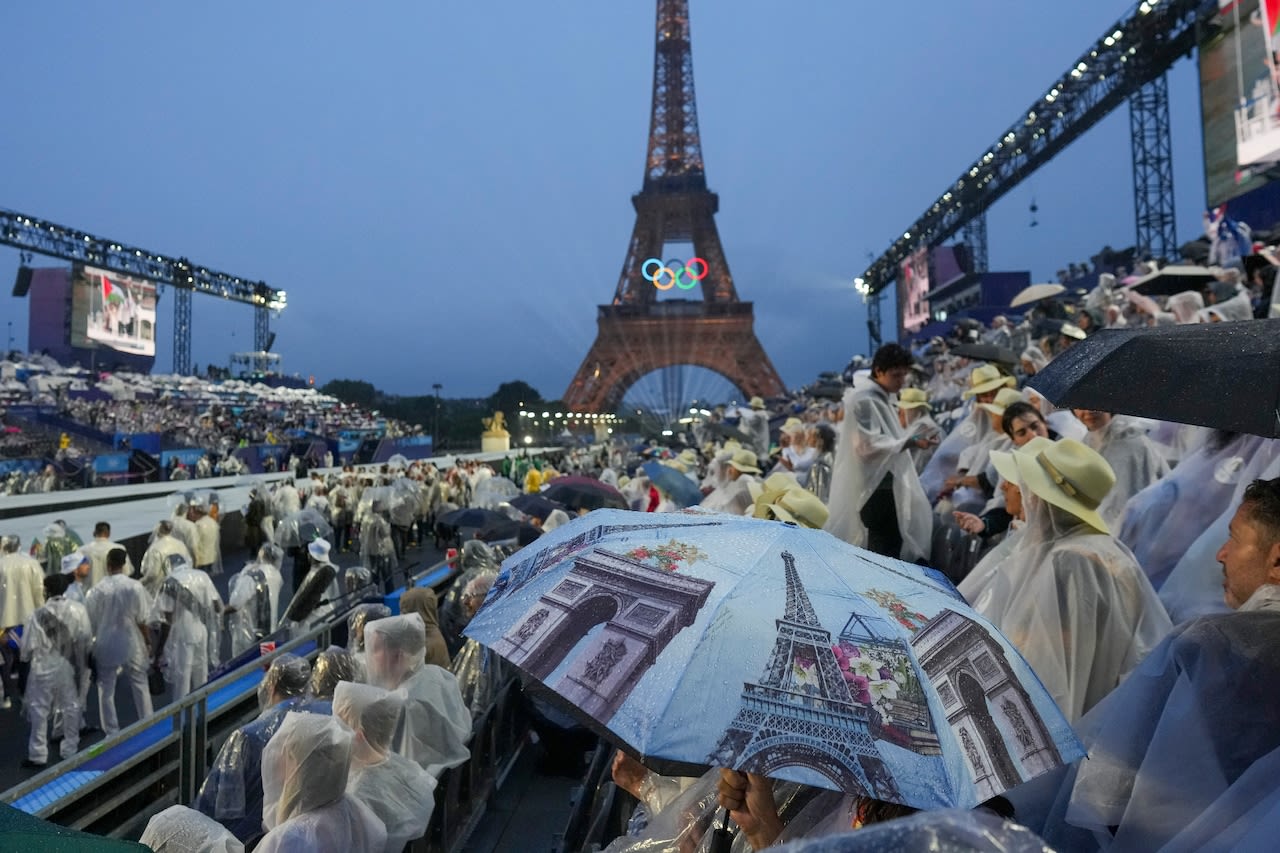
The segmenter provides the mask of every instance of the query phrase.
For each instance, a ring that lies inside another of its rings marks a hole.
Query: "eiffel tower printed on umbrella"
[[[854,702],[833,651],[831,633],[820,624],[797,571],[793,554],[785,551],[781,553],[786,579],[786,605],[783,617],[777,621],[777,635],[774,650],[758,683],[745,683],[738,712],[707,761],[714,766],[732,767],[768,776],[785,767],[801,766],[817,772],[844,791],[861,791],[882,800],[900,800],[898,788],[875,745],[871,725],[879,723],[877,710]]]

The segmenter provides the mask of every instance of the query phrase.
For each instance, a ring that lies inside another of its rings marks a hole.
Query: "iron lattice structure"
[[[921,242],[934,247],[947,240],[1132,96],[1163,75],[1170,66],[1196,48],[1198,24],[1202,15],[1212,16],[1218,7],[1203,0],[1143,0],[1103,35],[975,161],[959,176],[913,224],[860,276],[860,288],[869,293],[877,293],[896,281],[900,265]]]
[[[832,650],[831,635],[820,623],[797,572],[793,554],[782,552],[787,595],[784,616],[776,622],[777,634],[774,650],[758,683],[744,685],[739,709],[708,761],[716,766],[729,766],[766,775],[788,766],[803,766],[818,772],[848,792],[860,791],[882,799],[897,799],[898,793],[892,777],[885,769],[871,733],[870,711],[854,703]],[[798,660],[813,660],[817,683],[816,690],[800,691],[792,682],[791,673]]]
[[[269,311],[281,312],[286,306],[286,292],[272,288],[262,281],[255,282],[194,264],[185,258],[173,258],[12,211],[0,209],[0,244],[155,282],[175,287],[174,346],[175,373],[185,374],[191,371],[191,295],[198,292],[255,306],[255,346],[260,351],[264,349],[269,335]]]
[[[773,396],[783,393],[784,385],[755,334],[752,303],[739,300],[715,222],[720,198],[707,187],[697,114],[687,0],[658,0],[651,118],[642,191],[632,197],[636,220],[612,303],[598,308],[598,336],[563,397],[569,409],[592,412],[616,410],[626,390],[645,374],[666,367],[692,364],[714,370],[734,382],[746,396]],[[644,275],[645,260],[664,259],[666,243],[692,243],[693,254],[706,262],[706,274],[697,285],[700,300],[658,300],[658,289]]]
[[[1137,255],[1172,261],[1177,260],[1178,253],[1167,74],[1162,74],[1142,88],[1130,98],[1130,120],[1135,209],[1135,226]]]

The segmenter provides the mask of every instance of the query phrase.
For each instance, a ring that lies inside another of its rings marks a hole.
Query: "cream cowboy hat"
[[[1013,387],[1016,383],[1015,379],[1002,373],[995,365],[987,364],[981,364],[973,369],[969,378],[969,388],[963,392],[962,397],[966,399],[1005,387]]]
[[[780,428],[781,433],[792,435],[805,431],[805,423],[798,418],[794,417],[789,417]]]
[[[802,488],[794,473],[784,470],[772,473],[762,482],[752,481],[748,483],[748,491],[755,506],[754,516],[758,518],[767,518],[763,510],[766,505],[773,503],[778,496],[789,490]]]
[[[733,455],[727,464],[742,473],[760,473],[757,456],[753,451],[743,449],[735,450]]]
[[[1023,451],[1033,454],[1038,453],[1054,442],[1043,436],[1035,436],[1024,446],[1015,450],[1005,451],[991,450],[990,455],[990,460],[1001,478],[1020,485],[1021,481],[1018,473],[1017,464],[1014,458],[1014,453]]]
[[[982,408],[988,412],[997,415],[1002,416],[1007,408],[1015,402],[1025,402],[1024,396],[1018,391],[1012,388],[1001,388],[992,402],[977,404]]]
[[[797,488],[786,491],[767,507],[774,517],[781,521],[812,529],[822,529],[829,518],[829,510],[817,496],[804,489]]]
[[[904,388],[899,392],[897,404],[898,409],[907,409],[925,407],[930,407],[928,396],[924,390],[917,388]]]
[[[1050,504],[1070,513],[1099,532],[1110,535],[1109,526],[1096,511],[1116,483],[1114,471],[1102,456],[1082,443],[1072,439],[1062,439],[1036,450],[1030,444],[1013,453],[1023,488]]]
[[[698,463],[698,457],[693,449],[686,448],[676,457],[676,461],[681,463],[688,467],[695,467]]]
[[[765,409],[765,402],[760,396],[755,396],[750,399],[749,404],[750,408],[757,410]]]

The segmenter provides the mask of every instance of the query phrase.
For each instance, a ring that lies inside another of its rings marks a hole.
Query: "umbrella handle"
[[[722,815],[722,821],[720,827],[714,829],[712,839],[708,849],[710,853],[731,853],[733,837],[729,827],[729,811],[725,808]]]

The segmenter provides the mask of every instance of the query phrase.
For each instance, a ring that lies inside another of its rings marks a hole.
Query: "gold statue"
[[[482,422],[485,428],[483,435],[485,437],[509,437],[509,433],[505,428],[505,421],[503,412],[497,410],[491,418],[482,418]]]

